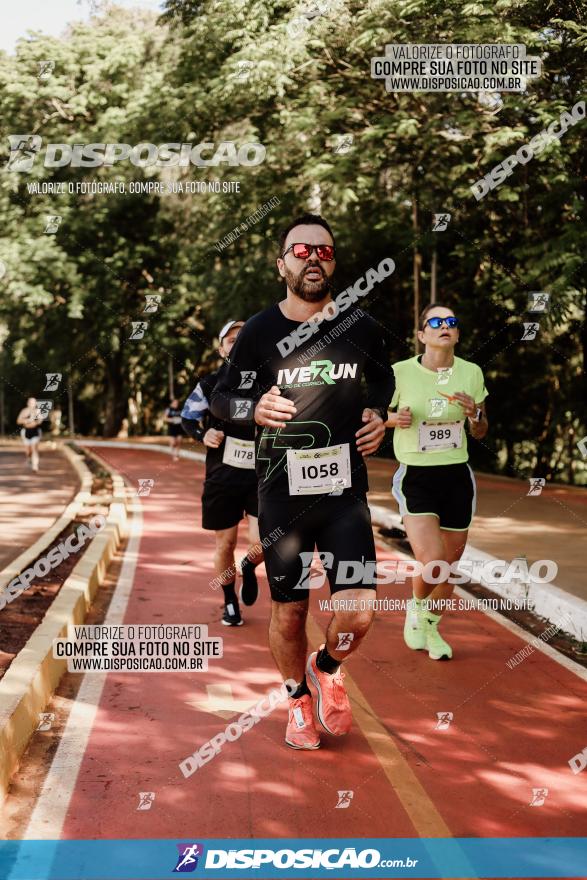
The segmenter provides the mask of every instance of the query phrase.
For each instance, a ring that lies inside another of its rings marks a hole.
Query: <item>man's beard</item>
[[[333,289],[332,278],[327,276],[320,267],[318,267],[322,273],[322,278],[320,282],[310,282],[306,280],[306,270],[311,267],[306,266],[297,276],[287,266],[284,267],[286,281],[289,289],[297,296],[301,299],[308,302],[318,302],[326,298]],[[315,269],[317,267],[313,266],[311,268]]]

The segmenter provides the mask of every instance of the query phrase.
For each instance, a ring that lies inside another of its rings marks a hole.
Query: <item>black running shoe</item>
[[[240,614],[238,603],[234,602],[229,602],[224,607],[224,612],[222,620],[222,624],[226,626],[240,626],[244,622]]]
[[[245,562],[241,563],[242,581],[240,589],[239,597],[245,606],[252,606],[256,601],[258,597],[258,584],[254,566],[250,563]]]

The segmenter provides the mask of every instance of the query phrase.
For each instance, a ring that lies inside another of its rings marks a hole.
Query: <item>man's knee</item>
[[[374,608],[366,608],[368,609],[358,611],[354,613],[350,613],[335,615],[334,621],[337,632],[346,633],[353,633],[354,637],[358,639],[362,638],[368,631],[372,623],[374,615]],[[375,592],[372,597],[375,598]]]
[[[237,535],[230,533],[217,533],[216,538],[216,551],[222,554],[234,553],[237,542]]]
[[[273,603],[271,623],[272,628],[276,629],[283,638],[295,638],[305,631],[306,620],[308,611],[307,605],[301,605],[297,603]]]
[[[366,609],[366,610],[358,612],[355,616],[353,623],[353,631],[356,637],[361,638],[367,633],[373,621],[374,613],[374,609]]]

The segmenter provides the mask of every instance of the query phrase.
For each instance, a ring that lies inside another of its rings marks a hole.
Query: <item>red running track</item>
[[[206,685],[230,685],[235,699],[251,705],[280,682],[267,647],[269,600],[264,569],[260,569],[261,597],[252,609],[244,609],[245,625],[235,629],[221,626],[221,594],[211,589],[213,535],[200,529],[201,464],[184,459],[174,465],[167,456],[147,450],[102,449],[99,453],[136,485],[139,478],[156,478],[150,496],[141,498],[144,521],[134,582],[125,617],[126,624],[199,623],[224,640],[224,657],[203,673],[108,674],[60,836],[69,839],[98,838],[264,837],[569,836],[585,834],[584,775],[573,775],[567,761],[587,745],[584,715],[587,687],[584,679],[539,650],[511,670],[505,663],[526,645],[526,638],[479,611],[448,614],[442,629],[456,653],[452,663],[434,663],[424,653],[408,651],[402,640],[403,612],[380,613],[366,641],[348,663],[352,697],[360,702],[351,734],[342,740],[323,734],[321,750],[309,753],[293,751],[283,744],[286,710],[282,706],[186,780],[177,764],[226,726],[228,721],[193,704],[206,700]],[[316,647],[316,624],[324,629],[330,615],[318,609],[318,600],[329,597],[325,586],[312,597],[311,643]],[[151,810],[137,811],[139,791],[156,792]],[[380,587],[379,596],[408,597],[406,585]],[[532,788],[549,788],[544,805],[531,808]],[[336,808],[340,789],[354,791],[349,809]],[[454,713],[448,730],[437,729],[438,712]],[[239,541],[239,557],[247,550],[243,540]],[[393,558],[383,550],[379,558]]]

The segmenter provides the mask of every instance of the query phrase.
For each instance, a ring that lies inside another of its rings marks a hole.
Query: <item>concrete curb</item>
[[[126,532],[127,502],[123,479],[117,474],[112,472],[113,496],[105,526],[94,538],[80,560],[62,586],[41,623],[12,663],[0,684],[0,802],[5,798],[14,772],[33,732],[38,726],[39,716],[51,698],[66,668],[66,660],[52,658],[53,639],[66,636],[68,624],[82,624],[90,604],[104,578],[107,567]],[[91,472],[79,459],[77,465],[86,471],[91,483]],[[88,502],[92,496],[88,491],[84,490]],[[79,457],[69,449],[71,456]]]
[[[566,592],[553,583],[540,583],[515,579],[507,580],[502,578],[489,581],[482,577],[475,581],[498,596],[511,601],[525,600],[530,610],[534,613],[561,627],[563,631],[579,641],[587,641],[587,602]],[[401,528],[401,516],[380,505],[370,505],[372,520],[375,525],[387,528]],[[483,563],[498,562],[497,558],[472,546],[468,543],[461,561],[465,563]],[[465,566],[459,569],[462,574],[468,574],[470,570]]]
[[[60,532],[76,517],[83,505],[87,503],[91,496],[92,474],[77,454],[66,445],[60,445],[60,450],[75,470],[80,482],[80,489],[57,520],[53,524],[37,541],[4,568],[0,576],[0,590],[25,569],[52,543]]]

